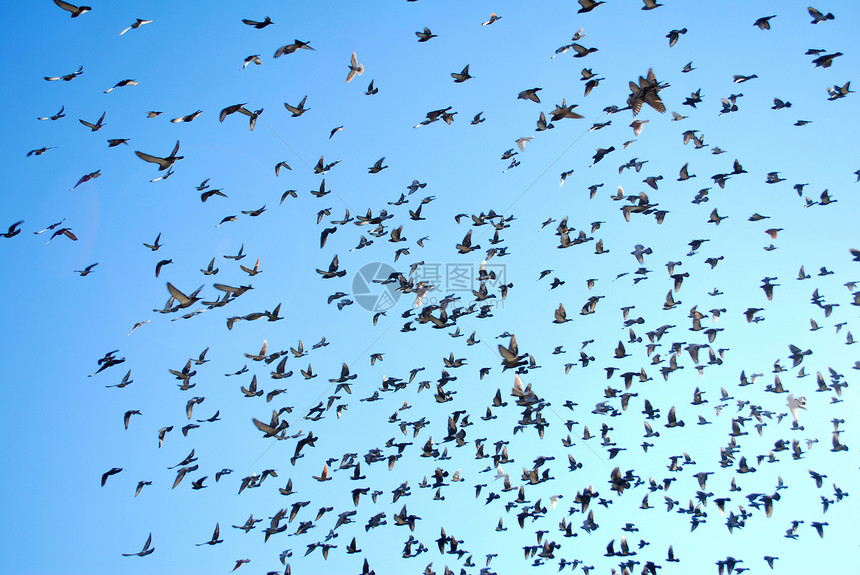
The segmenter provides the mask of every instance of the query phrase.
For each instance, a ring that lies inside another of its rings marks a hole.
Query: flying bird
[[[62,9],[70,13],[72,18],[76,18],[85,13],[92,10],[92,8],[88,6],[76,6],[63,0],[54,0],[55,4]]]
[[[153,22],[153,20],[148,20],[137,18],[136,21],[127,27],[118,34],[120,36],[124,35],[127,32],[133,29],[137,29],[144,24],[148,24]]]
[[[362,75],[364,72],[364,68],[363,64],[359,63],[356,58],[356,54],[354,51],[351,56],[349,67],[349,71],[348,75],[346,79],[346,83],[348,83],[357,75]]]
[[[122,555],[126,557],[133,556],[138,556],[143,557],[152,553],[156,549],[153,547],[151,547],[152,539],[152,534],[150,533],[141,551],[136,553],[128,553],[130,554],[123,553]]]
[[[268,15],[263,21],[257,21],[250,19],[242,19],[243,23],[256,29],[263,29],[268,26],[274,23]]]
[[[295,40],[294,43],[287,45],[281,47],[276,50],[274,54],[274,58],[277,58],[283,55],[287,54],[291,54],[295,52],[300,49],[311,50],[315,50],[308,43],[297,40]]]
[[[108,93],[115,89],[120,87],[131,86],[138,86],[138,81],[131,79],[126,79],[119,82],[112,87],[104,91],[104,93]]]
[[[58,80],[66,81],[70,81],[79,76],[83,73],[83,66],[80,66],[78,70],[72,73],[61,76],[53,77],[43,77],[47,81],[60,81]]]
[[[106,125],[103,123],[106,113],[103,113],[98,120],[94,123],[89,122],[81,119],[78,121],[83,125],[90,128],[93,132],[97,131]]]
[[[179,149],[180,142],[177,141],[172,151],[168,156],[163,158],[150,155],[139,151],[135,151],[135,154],[140,158],[145,161],[159,165],[158,171],[168,170],[176,161],[185,158],[181,156],[176,155]]]
[[[665,106],[659,96],[659,92],[668,86],[668,84],[657,82],[653,69],[649,69],[646,77],[640,76],[638,85],[633,82],[629,82],[631,93],[628,98],[627,103],[633,111],[635,117],[641,110],[642,105],[646,103],[651,107],[660,113],[664,113],[666,110]]]

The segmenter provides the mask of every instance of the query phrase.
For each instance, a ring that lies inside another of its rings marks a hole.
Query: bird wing
[[[158,164],[160,167],[160,169],[166,169],[167,163],[164,158],[156,157],[139,151],[135,151],[136,155],[143,160],[148,162]],[[80,121],[83,123],[86,125],[90,125],[82,120]]]
[[[176,288],[169,282],[167,282],[167,288],[171,295],[182,304],[191,301],[188,297]]]
[[[54,0],[54,3],[59,7],[69,12],[74,14],[78,9],[78,7],[62,0]],[[810,15],[814,9],[810,8]],[[820,17],[820,12],[819,15]]]

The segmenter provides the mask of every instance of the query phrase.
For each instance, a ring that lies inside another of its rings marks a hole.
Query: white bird
[[[357,75],[362,75],[364,71],[364,66],[357,61],[356,54],[354,51],[351,56],[351,60],[349,66],[349,70],[350,70],[346,79],[346,83],[348,83]]]
[[[792,394],[787,395],[787,405],[795,422],[799,421],[798,420],[798,409],[806,409],[806,398],[802,396],[800,397],[796,397]]]

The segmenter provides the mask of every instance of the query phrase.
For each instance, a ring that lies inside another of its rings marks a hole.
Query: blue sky
[[[575,2],[373,2],[345,10],[342,3],[104,3],[77,17],[44,0],[7,7],[3,23],[6,128],[0,231],[21,220],[20,233],[0,240],[10,288],[2,306],[8,333],[2,355],[8,386],[0,410],[3,453],[1,547],[9,573],[208,572],[253,572],[285,571],[278,554],[289,548],[292,572],[360,573],[365,557],[376,573],[480,571],[494,552],[489,568],[499,573],[558,572],[560,558],[607,573],[624,561],[654,562],[668,573],[705,572],[730,555],[755,574],[769,571],[764,555],[777,556],[775,572],[844,568],[857,539],[849,534],[857,484],[853,440],[857,279],[860,269],[848,249],[860,247],[853,225],[858,208],[855,95],[829,100],[827,89],[854,80],[858,10],[847,2],[816,6],[836,18],[813,25],[806,5],[793,2],[679,2],[643,12],[641,1],[611,0],[582,15]],[[503,371],[498,347],[511,341],[538,363],[518,375],[540,398],[527,421],[511,393],[515,369]],[[453,296],[445,311],[472,305],[483,260],[498,277],[487,283],[489,298],[442,330],[417,320],[422,308]],[[635,138],[627,105],[630,87],[653,69],[665,114],[645,105],[635,118],[647,122]],[[197,304],[163,315],[169,284],[210,302],[223,295],[213,284],[253,288],[221,308]],[[432,283],[423,300],[364,280],[391,272]],[[253,423],[286,406],[287,440],[265,439]],[[525,487],[526,501],[505,509],[540,456],[552,479]],[[575,497],[590,485],[600,494],[590,505],[599,528],[587,533]],[[287,530],[262,540],[272,515],[307,501]],[[711,492],[691,533],[691,514],[667,512],[664,497],[695,508],[697,491]],[[511,492],[504,492],[492,459],[497,441],[506,441]],[[337,528],[327,560],[307,545],[324,541],[341,513],[355,509],[355,522]],[[541,538],[562,545],[540,566],[522,553]],[[338,224],[347,209],[352,217],[387,212],[380,238],[370,225]],[[467,412],[465,443],[444,442],[450,415]],[[562,100],[584,118],[555,120],[552,130],[534,131]],[[172,374],[208,348],[187,391]],[[133,152],[164,158],[181,143],[169,177]],[[615,467],[641,478],[618,495],[608,482]],[[743,434],[725,468],[719,463],[738,417]],[[507,219],[494,245],[492,225],[472,225],[491,210]],[[174,490],[175,468],[194,449],[197,465]],[[599,50],[576,59],[572,49],[552,57],[582,27],[578,45]],[[634,556],[605,556],[607,544],[626,535]],[[619,193],[651,205],[625,220]],[[561,250],[557,227],[566,219],[572,241],[584,232],[586,241]],[[442,527],[467,554],[438,554]],[[253,131],[245,114],[218,115],[239,102],[260,113]],[[238,494],[242,479],[270,469],[278,475]],[[645,399],[660,413],[651,424],[660,437],[644,438]],[[357,453],[363,480],[338,467],[346,453]],[[414,532],[393,523],[404,504],[418,519]],[[344,362],[356,376],[349,392],[334,390]],[[401,557],[410,534],[429,549],[414,558]],[[408,381],[412,369],[422,369],[401,391],[380,390],[386,377]],[[840,54],[828,68],[814,65],[810,49]],[[111,349],[125,361],[88,378]],[[451,401],[434,399],[442,369],[458,379],[444,385]],[[430,111],[445,109],[454,119],[416,127]],[[419,485],[439,468],[448,473],[440,490]],[[297,40],[314,48],[272,58],[276,50]],[[229,319],[271,311],[280,304],[279,321]],[[517,526],[517,514],[538,502],[548,508]],[[793,427],[787,395],[807,400]],[[621,374],[644,369],[650,380],[625,386]],[[389,471],[390,439],[408,444]],[[382,490],[375,504],[368,494],[354,507],[352,489]],[[291,378],[271,378],[283,350]],[[365,72],[345,83],[353,51]],[[319,437],[291,464],[298,438]],[[584,67],[602,79],[585,97]],[[332,396],[332,407],[315,421],[305,416]],[[264,520],[247,534],[235,528],[251,515]],[[321,278],[336,255],[344,277]],[[150,532],[155,552],[144,557],[122,557],[140,551]],[[475,251],[462,255],[456,247],[470,230]],[[507,403],[482,420],[498,389]],[[307,112],[295,118],[285,109],[306,97]],[[241,21],[268,17],[275,23],[259,31]],[[671,487],[650,492],[647,481],[672,477]],[[770,518],[756,503],[778,492]],[[200,182],[225,193],[200,201]],[[694,461],[672,471],[669,461],[685,452]],[[748,516],[731,534],[725,526],[730,514]],[[721,115],[721,99],[733,95],[738,109]],[[832,451],[834,424],[849,451]],[[457,84],[450,75],[468,65],[472,78]],[[223,544],[202,546],[218,523]],[[816,392],[816,374],[841,391]],[[811,351],[794,367],[789,346]],[[264,396],[244,397],[254,375]],[[665,427],[671,406],[685,427]],[[392,503],[392,492],[406,482],[411,493]],[[571,322],[551,323],[561,302]],[[594,314],[579,314],[590,297],[599,297]],[[632,254],[638,244],[651,250],[640,265]],[[363,457],[377,447],[385,460],[368,464]],[[104,112],[104,126],[95,133],[77,120],[95,123]],[[695,310],[704,314],[701,331],[690,331]],[[677,292],[665,262],[684,277]],[[430,437],[440,456],[420,457]],[[516,97],[537,87],[540,104]],[[449,354],[466,360],[462,367],[444,367]],[[674,342],[682,349],[666,379]],[[703,491],[693,474],[712,472]],[[573,539],[558,530],[563,519],[572,524]],[[81,68],[71,81],[45,81]],[[110,389],[130,370],[133,384]],[[363,528],[379,512],[388,524]],[[252,360],[265,343],[269,363]],[[687,28],[671,48],[666,34]],[[119,36],[135,19],[153,20]],[[330,458],[329,481],[315,481]],[[752,24],[772,14],[770,31]],[[705,146],[682,141],[690,129]],[[373,322],[375,302],[390,307]],[[417,42],[424,26],[438,37]],[[769,301],[762,281],[778,284]],[[738,473],[741,457],[757,471]],[[708,403],[691,405],[696,387]],[[67,227],[77,239],[50,236]],[[796,519],[797,540],[783,537]],[[682,105],[698,89],[702,103]],[[827,476],[818,489],[809,470]],[[659,341],[646,335],[672,325]],[[596,149],[615,149],[593,164]],[[313,173],[320,156],[331,170]],[[345,553],[353,536],[362,552]],[[170,122],[200,110],[193,122]],[[665,561],[669,544],[681,562]],[[158,430],[173,425],[159,448]],[[401,225],[404,242],[388,242]],[[123,469],[100,486],[103,472]],[[301,340],[307,356],[289,353]],[[694,178],[678,181],[685,163]],[[214,257],[217,275],[202,274]],[[723,189],[711,177],[729,173]],[[723,517],[714,501],[728,497]],[[380,157],[387,169],[368,173]],[[812,522],[827,522],[820,539]],[[792,104],[774,111],[774,97]],[[322,248],[320,233],[336,227]],[[278,493],[292,479],[294,495]],[[839,501],[833,484],[851,495]],[[621,393],[635,393],[621,410]],[[541,440],[534,419],[546,421]],[[324,176],[327,195],[315,198]],[[487,458],[475,459],[479,439]],[[568,454],[583,466],[571,472]],[[258,53],[262,65],[242,63]],[[293,536],[302,521],[314,526]]]

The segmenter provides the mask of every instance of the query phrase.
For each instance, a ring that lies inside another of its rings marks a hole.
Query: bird
[[[154,552],[155,548],[151,546],[152,540],[152,534],[150,533],[141,551],[136,553],[128,553],[130,554],[123,553],[122,555],[126,557],[133,556],[138,556],[143,557],[150,554]]]
[[[599,5],[606,3],[604,1],[596,0],[577,0],[581,7],[576,13],[586,13],[591,11]]]
[[[299,117],[311,108],[304,108],[307,98],[306,94],[297,106],[293,106],[287,103],[284,103],[285,108],[292,114],[292,117]]]
[[[263,21],[257,21],[250,19],[242,19],[242,23],[246,25],[250,26],[258,30],[263,29],[270,25],[274,23],[268,15]]]
[[[183,156],[178,156],[176,155],[179,149],[180,141],[179,143],[178,139],[171,153],[166,157],[162,158],[150,155],[139,151],[135,151],[135,154],[140,158],[145,161],[159,165],[158,171],[168,170],[175,162],[184,158]]]
[[[86,266],[83,270],[75,270],[74,269],[75,273],[79,273],[81,277],[83,277],[89,275],[92,271],[94,267],[98,265],[98,262]]]
[[[776,17],[774,14],[770,16],[758,18],[753,25],[757,27],[761,30],[770,30],[771,28],[770,20]]]
[[[833,60],[838,57],[843,55],[840,51],[835,53],[822,55],[816,58],[812,62],[815,67],[829,68],[832,64]]]
[[[252,63],[256,65],[262,65],[262,60],[259,54],[253,54],[246,57],[243,62],[242,70],[244,70],[248,65]]]
[[[55,121],[66,116],[64,112],[65,109],[64,104],[59,111],[55,114],[51,116],[41,117],[36,118],[39,120],[48,120]]]
[[[293,43],[288,45],[282,46],[277,49],[274,54],[274,58],[277,58],[283,55],[295,53],[298,49],[315,50],[307,42],[303,42],[296,39]]]
[[[219,115],[219,121],[223,122],[226,117],[234,113],[240,113],[250,118],[250,130],[253,131],[258,117],[263,111],[263,109],[258,110],[253,112],[245,108],[245,104],[235,104],[222,109]]]
[[[523,137],[516,139],[516,143],[520,151],[524,151],[525,147],[525,143],[534,140],[534,137],[530,136],[528,137]]]
[[[759,77],[755,74],[751,75],[734,75],[733,78],[734,83],[743,83],[748,81]]]
[[[518,95],[518,99],[529,100],[534,101],[532,102],[540,103],[540,100],[537,94],[538,91],[542,90],[542,88],[534,88],[530,89],[521,91]]]
[[[102,475],[101,480],[101,486],[104,487],[106,483],[108,478],[113,475],[120,473],[124,469],[115,467],[109,470]]]
[[[485,26],[490,25],[501,19],[502,17],[492,12],[488,20],[482,23],[481,22],[481,26]]]
[[[376,161],[373,166],[372,165],[367,171],[372,174],[378,173],[384,169],[385,169],[389,166],[382,166],[385,159],[384,156]]]
[[[334,277],[342,277],[346,274],[346,270],[339,270],[339,264],[337,254],[333,258],[328,270],[329,271],[324,271],[319,269],[315,270],[325,279],[330,279]]]
[[[171,123],[177,124],[178,123],[188,123],[192,121],[197,118],[201,113],[202,115],[202,110],[198,110],[188,115],[178,117],[171,120]]]
[[[131,79],[126,79],[119,82],[112,87],[104,91],[104,93],[108,93],[115,89],[120,87],[131,86],[138,86],[138,81]]]
[[[11,238],[21,233],[20,225],[25,221],[21,220],[16,222],[9,226],[7,232],[0,234],[0,236],[7,238]]]
[[[217,522],[212,536],[210,540],[205,542],[196,544],[197,546],[208,545],[213,545],[224,542],[219,538],[220,532],[220,526]]]
[[[169,282],[167,282],[167,288],[170,294],[178,303],[178,309],[185,309],[201,299],[197,295],[202,288],[202,286],[187,296],[182,292],[176,288]]]
[[[829,95],[828,100],[833,101],[845,97],[850,93],[855,93],[850,90],[850,81],[844,84],[843,86],[835,85],[832,88],[828,87],[827,91]]]
[[[80,66],[78,70],[74,72],[62,76],[52,77],[43,77],[47,81],[58,81],[60,80],[68,82],[79,76],[83,73],[83,66]]]
[[[94,132],[99,130],[107,124],[103,123],[106,113],[103,113],[98,120],[94,123],[89,122],[81,119],[78,121],[83,125],[88,127]]]
[[[594,52],[598,51],[598,49],[594,47],[587,48],[578,43],[574,43],[569,46],[577,53],[573,55],[576,58],[582,58]]]
[[[145,24],[153,23],[153,20],[148,20],[137,18],[134,23],[133,23],[120,32],[118,35],[121,36],[130,30],[137,29],[141,26]]]
[[[352,52],[349,67],[349,71],[348,75],[346,79],[346,83],[348,83],[357,75],[362,75],[364,72],[364,66],[357,61],[355,52]]]
[[[41,147],[43,148],[35,149],[30,151],[25,155],[28,157],[35,156],[33,155],[38,156],[43,154],[49,150],[53,148],[51,147]]]
[[[626,103],[631,107],[634,116],[638,115],[643,104],[646,103],[660,113],[664,113],[666,108],[659,96],[659,92],[668,86],[668,84],[661,84],[656,79],[653,69],[649,69],[645,78],[640,75],[639,83],[629,82],[631,93]]]
[[[571,320],[566,317],[566,311],[561,303],[558,308],[555,312],[555,318],[552,323],[563,323],[567,322]]]
[[[425,27],[422,31],[416,31],[415,34],[418,38],[418,42],[426,42],[435,37],[439,37],[437,35],[433,34],[429,28]]]
[[[83,14],[92,10],[92,8],[88,6],[76,6],[63,0],[54,0],[55,4],[62,9],[70,13],[72,18],[80,17]]]
[[[156,265],[155,274],[156,278],[159,277],[162,267],[165,265],[173,263],[173,259],[166,259],[159,261]]]
[[[823,14],[815,8],[810,6],[808,10],[809,15],[814,19],[810,22],[813,24],[818,24],[824,22],[828,20],[834,20],[835,16],[831,13]]]
[[[669,47],[673,47],[678,41],[681,35],[686,34],[687,30],[686,28],[683,28],[679,30],[673,30],[668,33],[666,37],[669,39]]]
[[[451,73],[452,78],[454,78],[454,83],[462,83],[474,77],[469,74],[469,65],[467,64],[462,70],[461,72],[457,73],[458,72]]]

